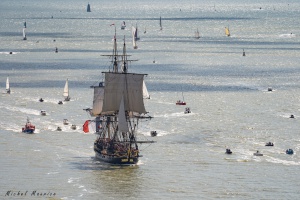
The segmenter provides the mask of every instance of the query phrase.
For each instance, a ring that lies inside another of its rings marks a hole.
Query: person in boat
[[[294,118],[294,115],[290,115],[290,118]]]
[[[45,101],[41,98],[38,100],[41,102]]]

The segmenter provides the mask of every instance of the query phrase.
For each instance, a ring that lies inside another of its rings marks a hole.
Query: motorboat
[[[268,142],[264,145],[267,146],[273,146],[275,145],[271,142]]]
[[[157,136],[157,131],[152,131],[151,130],[150,135],[153,137]]]
[[[287,154],[291,155],[295,152],[291,149],[287,149],[286,151],[286,155]]]
[[[226,149],[226,152],[224,153],[228,154],[232,154],[232,151],[230,149]]]
[[[31,124],[31,123],[28,117],[27,116],[27,121],[25,125],[22,129],[22,132],[31,134],[34,133],[35,129],[35,126]]]
[[[257,150],[255,153],[252,154],[255,156],[262,156],[264,155]]]
[[[184,113],[185,114],[191,113],[191,111],[189,107],[186,107]]]
[[[64,125],[68,125],[69,123],[67,119],[63,119],[63,123]]]
[[[46,111],[45,110],[41,110],[40,113],[42,116],[46,116]]]
[[[62,131],[62,128],[58,126],[56,130],[58,131]]]
[[[39,102],[44,102],[43,98],[41,98],[40,97]]]
[[[58,102],[59,106],[60,105],[64,103],[61,101]]]
[[[76,130],[77,126],[76,128],[76,125],[72,124],[71,127],[71,129]]]

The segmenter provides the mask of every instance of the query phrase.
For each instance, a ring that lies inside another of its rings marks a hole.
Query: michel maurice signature
[[[18,197],[16,196],[21,197],[30,196],[35,197],[33,196],[40,197],[55,197],[56,195],[56,193],[54,192],[44,192],[35,190],[33,191],[14,191],[10,190],[6,192],[5,196],[11,196],[9,197],[13,196]]]

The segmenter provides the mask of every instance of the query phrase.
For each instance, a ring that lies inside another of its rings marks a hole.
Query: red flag
[[[83,126],[83,131],[86,133],[90,132],[89,131],[89,126],[90,120],[86,120]]]

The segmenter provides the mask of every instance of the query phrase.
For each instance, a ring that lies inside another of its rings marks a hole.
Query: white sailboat
[[[132,40],[133,48],[136,49],[138,48],[136,42],[136,28],[132,26]]]
[[[26,21],[24,22],[23,35],[23,40],[27,40],[26,32],[27,24],[26,26]]]
[[[10,89],[9,81],[9,77],[7,77],[6,84],[6,93],[9,94],[10,94],[11,90]]]
[[[69,91],[68,80],[67,78],[64,88],[63,95],[65,98],[64,102],[65,101],[70,101]]]
[[[198,39],[200,38],[200,35],[197,27],[197,31],[195,33],[195,38]]]
[[[133,28],[132,27],[132,32],[134,36],[135,41],[139,40],[140,38],[138,36],[138,28],[136,23],[136,27],[132,26]]]

